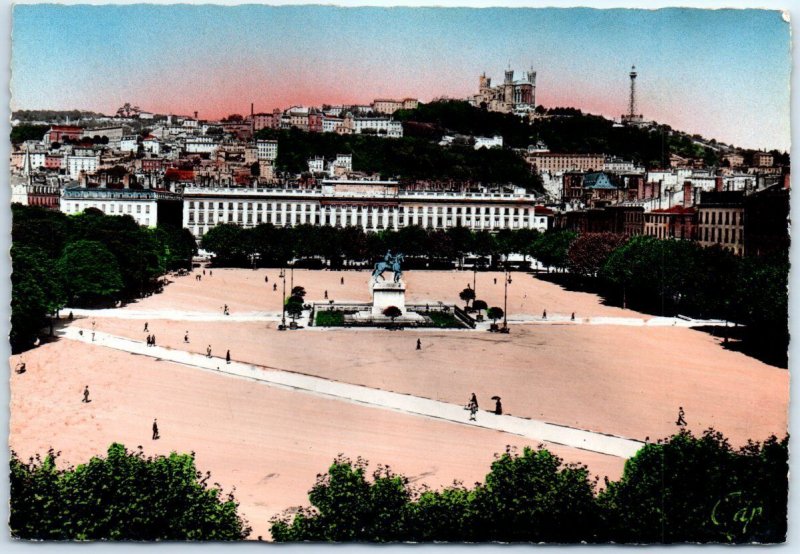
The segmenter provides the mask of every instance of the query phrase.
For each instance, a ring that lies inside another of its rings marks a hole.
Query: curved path
[[[513,434],[532,439],[624,458],[632,457],[644,444],[639,441],[507,415],[500,416],[487,412],[479,412],[475,422],[468,421],[468,412],[461,406],[406,394],[391,392],[282,370],[265,366],[259,366],[233,361],[227,365],[224,359],[163,347],[149,347],[143,342],[99,332],[93,334],[90,330],[67,327],[59,333],[62,338],[81,341],[100,346],[181,364],[203,370],[219,372],[230,376],[249,379],[268,385],[404,413],[444,420],[459,424],[475,426]]]

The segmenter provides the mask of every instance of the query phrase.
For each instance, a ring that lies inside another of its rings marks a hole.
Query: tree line
[[[542,447],[517,450],[509,447],[496,456],[484,480],[468,488],[458,481],[438,491],[411,485],[409,478],[393,472],[389,466],[379,466],[369,475],[367,460],[339,455],[309,490],[309,506],[279,514],[270,521],[274,541],[352,542],[445,541],[455,542],[646,543],[714,542],[725,543],[776,543],[785,541],[787,526],[788,476],[788,438],[771,437],[734,450],[722,434],[710,429],[697,437],[685,430],[665,440],[646,444],[625,463],[623,474],[617,481],[592,479],[585,465],[568,463]],[[232,491],[225,496],[219,483],[209,485],[210,473],[197,471],[193,454],[145,457],[141,450],[130,452],[121,444],[112,444],[106,457],[93,457],[87,464],[58,469],[56,452],[22,461],[12,452],[9,526],[14,538],[48,540],[242,540],[252,529],[239,511]]]
[[[487,268],[491,265],[496,267],[501,257],[516,252],[532,254],[530,247],[539,235],[538,231],[530,229],[505,230],[495,233],[484,231],[472,231],[464,227],[455,227],[444,230],[410,226],[396,230],[365,232],[358,226],[338,227],[304,224],[293,227],[277,227],[271,224],[263,224],[247,229],[234,224],[220,224],[208,231],[201,239],[201,248],[215,254],[215,265],[246,267],[253,265],[255,255],[257,265],[268,267],[284,267],[292,260],[299,260],[295,266],[320,267],[324,259],[332,268],[340,268],[347,262],[371,262],[384,255],[387,250],[403,252],[406,257],[404,268],[452,268],[454,260],[460,260],[469,253],[482,257]]]
[[[601,491],[597,479],[591,479],[585,464],[566,463],[546,449],[525,447],[521,453],[509,448],[496,458],[484,480],[469,488],[458,482],[439,491],[410,485],[408,477],[394,473],[389,466],[379,466],[369,477],[366,460],[337,457],[326,473],[320,475],[308,494],[311,506],[273,518],[271,532],[277,542],[311,541],[428,542],[432,541],[585,543],[677,543],[681,542],[770,543],[785,541],[788,492],[788,437],[780,441],[775,437],[734,450],[721,434],[709,429],[698,438],[685,430],[664,441],[644,445],[625,465],[623,475],[617,482],[606,479]]]
[[[664,240],[649,236],[628,237],[611,233],[584,233],[579,235],[570,231],[553,231],[540,236],[537,248],[539,261],[566,272],[553,278],[569,286],[587,288],[602,295],[611,303],[659,315],[673,316],[679,314],[697,318],[729,320],[734,328],[721,331],[726,341],[735,334],[745,349],[772,364],[786,368],[789,338],[788,321],[788,281],[789,267],[788,252],[777,252],[764,256],[740,257],[719,246],[701,247],[696,242],[672,239]]]
[[[197,250],[194,238],[187,229],[165,226],[150,228],[140,227],[131,216],[107,216],[98,210],[91,208],[82,213],[70,216],[56,211],[14,204],[12,208],[12,308],[10,342],[15,352],[32,346],[40,329],[64,306],[95,307],[135,298],[151,292],[159,287],[159,277],[169,270],[191,267],[191,259]]]
[[[512,183],[530,190],[542,191],[543,187],[539,175],[532,174],[530,168],[523,158],[509,149],[485,149],[475,150],[470,146],[441,147],[438,143],[439,138],[412,136],[389,139],[360,134],[348,135],[339,135],[335,133],[309,133],[293,128],[288,130],[262,129],[256,133],[256,138],[278,140],[278,156],[275,163],[278,170],[294,173],[308,172],[308,160],[319,155],[331,161],[338,154],[353,154],[353,170],[379,174],[386,178],[450,180],[488,185],[504,185]]]

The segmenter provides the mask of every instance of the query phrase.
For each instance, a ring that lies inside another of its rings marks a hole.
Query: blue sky
[[[14,8],[12,47],[12,109],[90,109],[112,112],[126,100],[153,111],[179,113],[199,111],[202,118],[247,111],[252,101],[260,111],[297,104],[368,102],[377,97],[464,97],[476,91],[478,75],[484,71],[498,83],[509,64],[520,71],[533,67],[537,72],[537,102],[546,106],[567,105],[615,118],[626,110],[630,65],[637,65],[638,109],[647,117],[690,132],[749,147],[789,149],[790,55],[789,26],[777,11],[672,9],[658,10],[398,8],[338,8],[315,6],[83,6],[21,5]]]

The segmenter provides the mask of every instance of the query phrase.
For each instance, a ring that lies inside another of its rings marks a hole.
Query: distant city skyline
[[[627,111],[630,66],[637,65],[637,109],[647,119],[743,147],[789,150],[791,57],[788,25],[779,11],[670,9],[658,10],[399,8],[339,8],[316,6],[169,6],[159,5],[91,6],[19,5],[14,8],[12,55],[12,109],[83,109],[113,114],[125,101],[157,113],[193,114],[210,119],[248,112],[252,101],[257,112],[300,105],[365,104],[376,98],[416,97],[425,102],[440,96],[463,99],[478,92],[478,76],[485,71],[495,84],[502,82],[504,69],[537,71],[536,101],[546,107],[569,106],[615,119]]]

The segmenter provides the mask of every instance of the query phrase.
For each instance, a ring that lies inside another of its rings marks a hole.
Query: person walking
[[[184,337],[184,343],[188,344],[189,343],[189,339],[188,330],[187,330]]]
[[[267,283],[269,282],[268,277],[269,276],[265,275],[264,282]]]
[[[342,276],[340,280],[340,285],[344,285],[344,279]]]
[[[87,403],[91,402],[89,399],[89,392],[88,385],[86,385],[84,390],[83,393],[83,397],[82,401],[83,403]]]
[[[92,332],[91,339],[93,343],[95,340],[95,333],[93,330]]]
[[[146,338],[146,345],[148,348],[151,344],[151,336],[148,334]]]
[[[68,316],[68,320],[71,321],[73,321],[74,317],[73,313],[74,312],[70,311]]]
[[[156,345],[156,338],[154,334],[153,334],[151,338],[151,344],[154,348]]]
[[[227,350],[226,355],[226,364],[230,364],[231,361],[230,350]]]
[[[478,404],[476,394],[473,392],[471,396],[471,398],[468,404],[468,406],[470,406],[475,405],[477,408]]]
[[[148,322],[145,322],[143,332],[148,332],[149,328],[148,330]]]
[[[326,289],[324,292],[324,299],[328,299],[328,292]]]
[[[277,289],[277,284],[275,283],[273,283],[273,291],[275,292]]]
[[[421,350],[421,341],[418,337],[416,344],[416,350]]]
[[[469,421],[476,421],[476,415],[478,411],[478,408],[476,404],[473,404],[469,406],[470,416]]]
[[[543,311],[542,318],[543,320],[547,320],[547,313],[546,309],[544,310]]]
[[[213,276],[213,270],[209,270],[209,276]]]
[[[152,427],[152,440],[158,440],[160,437],[158,425],[157,423],[157,419],[154,419],[154,421]]]
[[[226,304],[224,304],[223,311],[223,312],[226,316],[228,312],[228,305]]]
[[[685,418],[684,419],[685,413],[683,407],[679,407],[678,418],[675,424],[682,427],[687,425]]]
[[[500,397],[496,397],[496,401],[495,412],[493,412],[497,415],[502,415],[503,411]]]
[[[571,317],[571,321],[575,321],[575,312],[572,312]]]
[[[206,270],[204,269],[203,268],[202,274],[205,275],[206,274]]]
[[[210,345],[208,345],[207,350],[207,358],[211,358],[212,357],[211,354],[212,350]]]

